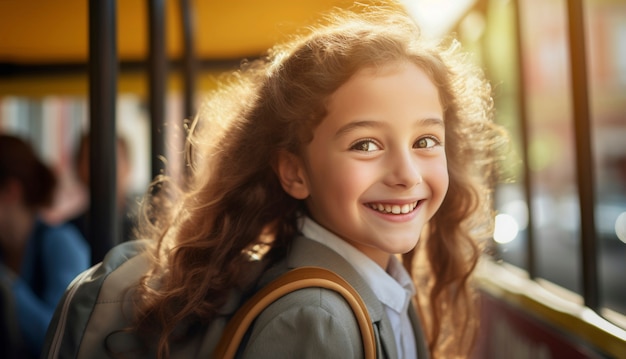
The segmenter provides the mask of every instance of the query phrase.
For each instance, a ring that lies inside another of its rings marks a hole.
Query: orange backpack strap
[[[355,289],[345,280],[330,270],[318,267],[301,267],[288,272],[271,282],[260,290],[239,308],[227,325],[217,346],[214,353],[214,358],[234,358],[243,337],[254,319],[268,306],[276,300],[289,293],[303,288],[318,287],[332,290],[342,295],[351,307],[357,320],[361,332],[364,349],[364,357],[368,359],[374,359],[376,355],[376,345],[374,333],[370,317],[364,302]]]

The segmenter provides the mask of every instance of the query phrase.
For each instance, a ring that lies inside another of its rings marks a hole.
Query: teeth
[[[407,204],[401,205],[394,205],[378,203],[372,203],[368,204],[369,207],[380,212],[388,214],[405,214],[409,213],[415,209],[418,203],[418,201]]]

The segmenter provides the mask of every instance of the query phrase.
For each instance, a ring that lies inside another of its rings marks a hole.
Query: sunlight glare
[[[404,6],[416,21],[425,37],[437,38],[446,35],[459,20],[472,7],[476,0],[406,0],[402,2]]]
[[[495,227],[493,237],[495,242],[500,244],[504,244],[508,243],[512,241],[517,237],[519,230],[519,226],[517,222],[514,217],[508,214],[498,214],[495,218]]]

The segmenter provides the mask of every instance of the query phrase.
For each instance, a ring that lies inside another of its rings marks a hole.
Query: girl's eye
[[[435,146],[440,144],[439,140],[433,137],[424,137],[419,139],[418,139],[414,145],[414,148],[421,148],[419,149],[431,148]]]
[[[369,152],[373,151],[380,150],[380,147],[372,140],[363,140],[358,142],[357,142],[350,147],[350,150],[354,150],[358,151]]]

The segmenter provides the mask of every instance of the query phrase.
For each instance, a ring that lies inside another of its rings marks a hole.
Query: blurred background
[[[572,301],[585,304],[626,329],[626,305],[626,127],[626,1],[620,0],[448,0],[405,0],[403,5],[413,14],[427,37],[456,36],[491,80],[496,108],[496,120],[512,133],[511,151],[502,161],[504,171],[495,181],[496,230],[488,252],[498,262],[509,264],[526,273],[529,278],[562,289]],[[115,133],[128,142],[130,169],[124,195],[129,198],[130,212],[156,173],[154,158],[164,154],[169,172],[175,176],[182,176],[181,152],[184,136],[183,123],[201,105],[203,94],[213,88],[220,73],[237,67],[243,59],[254,58],[301,26],[314,21],[320,13],[334,6],[350,7],[351,1],[232,0],[228,1],[177,0],[155,1],[126,0],[117,2],[115,27],[118,68],[115,109]],[[51,221],[66,221],[89,204],[89,188],[80,185],[74,159],[81,134],[89,132],[89,15],[87,0],[40,1],[0,0],[0,132],[15,134],[29,140],[62,181],[54,207],[44,214]],[[150,55],[160,45],[165,54],[164,91],[159,114],[154,114]],[[151,39],[150,3],[163,7],[162,38]],[[160,115],[163,152],[154,154],[152,125],[154,115]],[[190,86],[189,71],[194,71]]]

